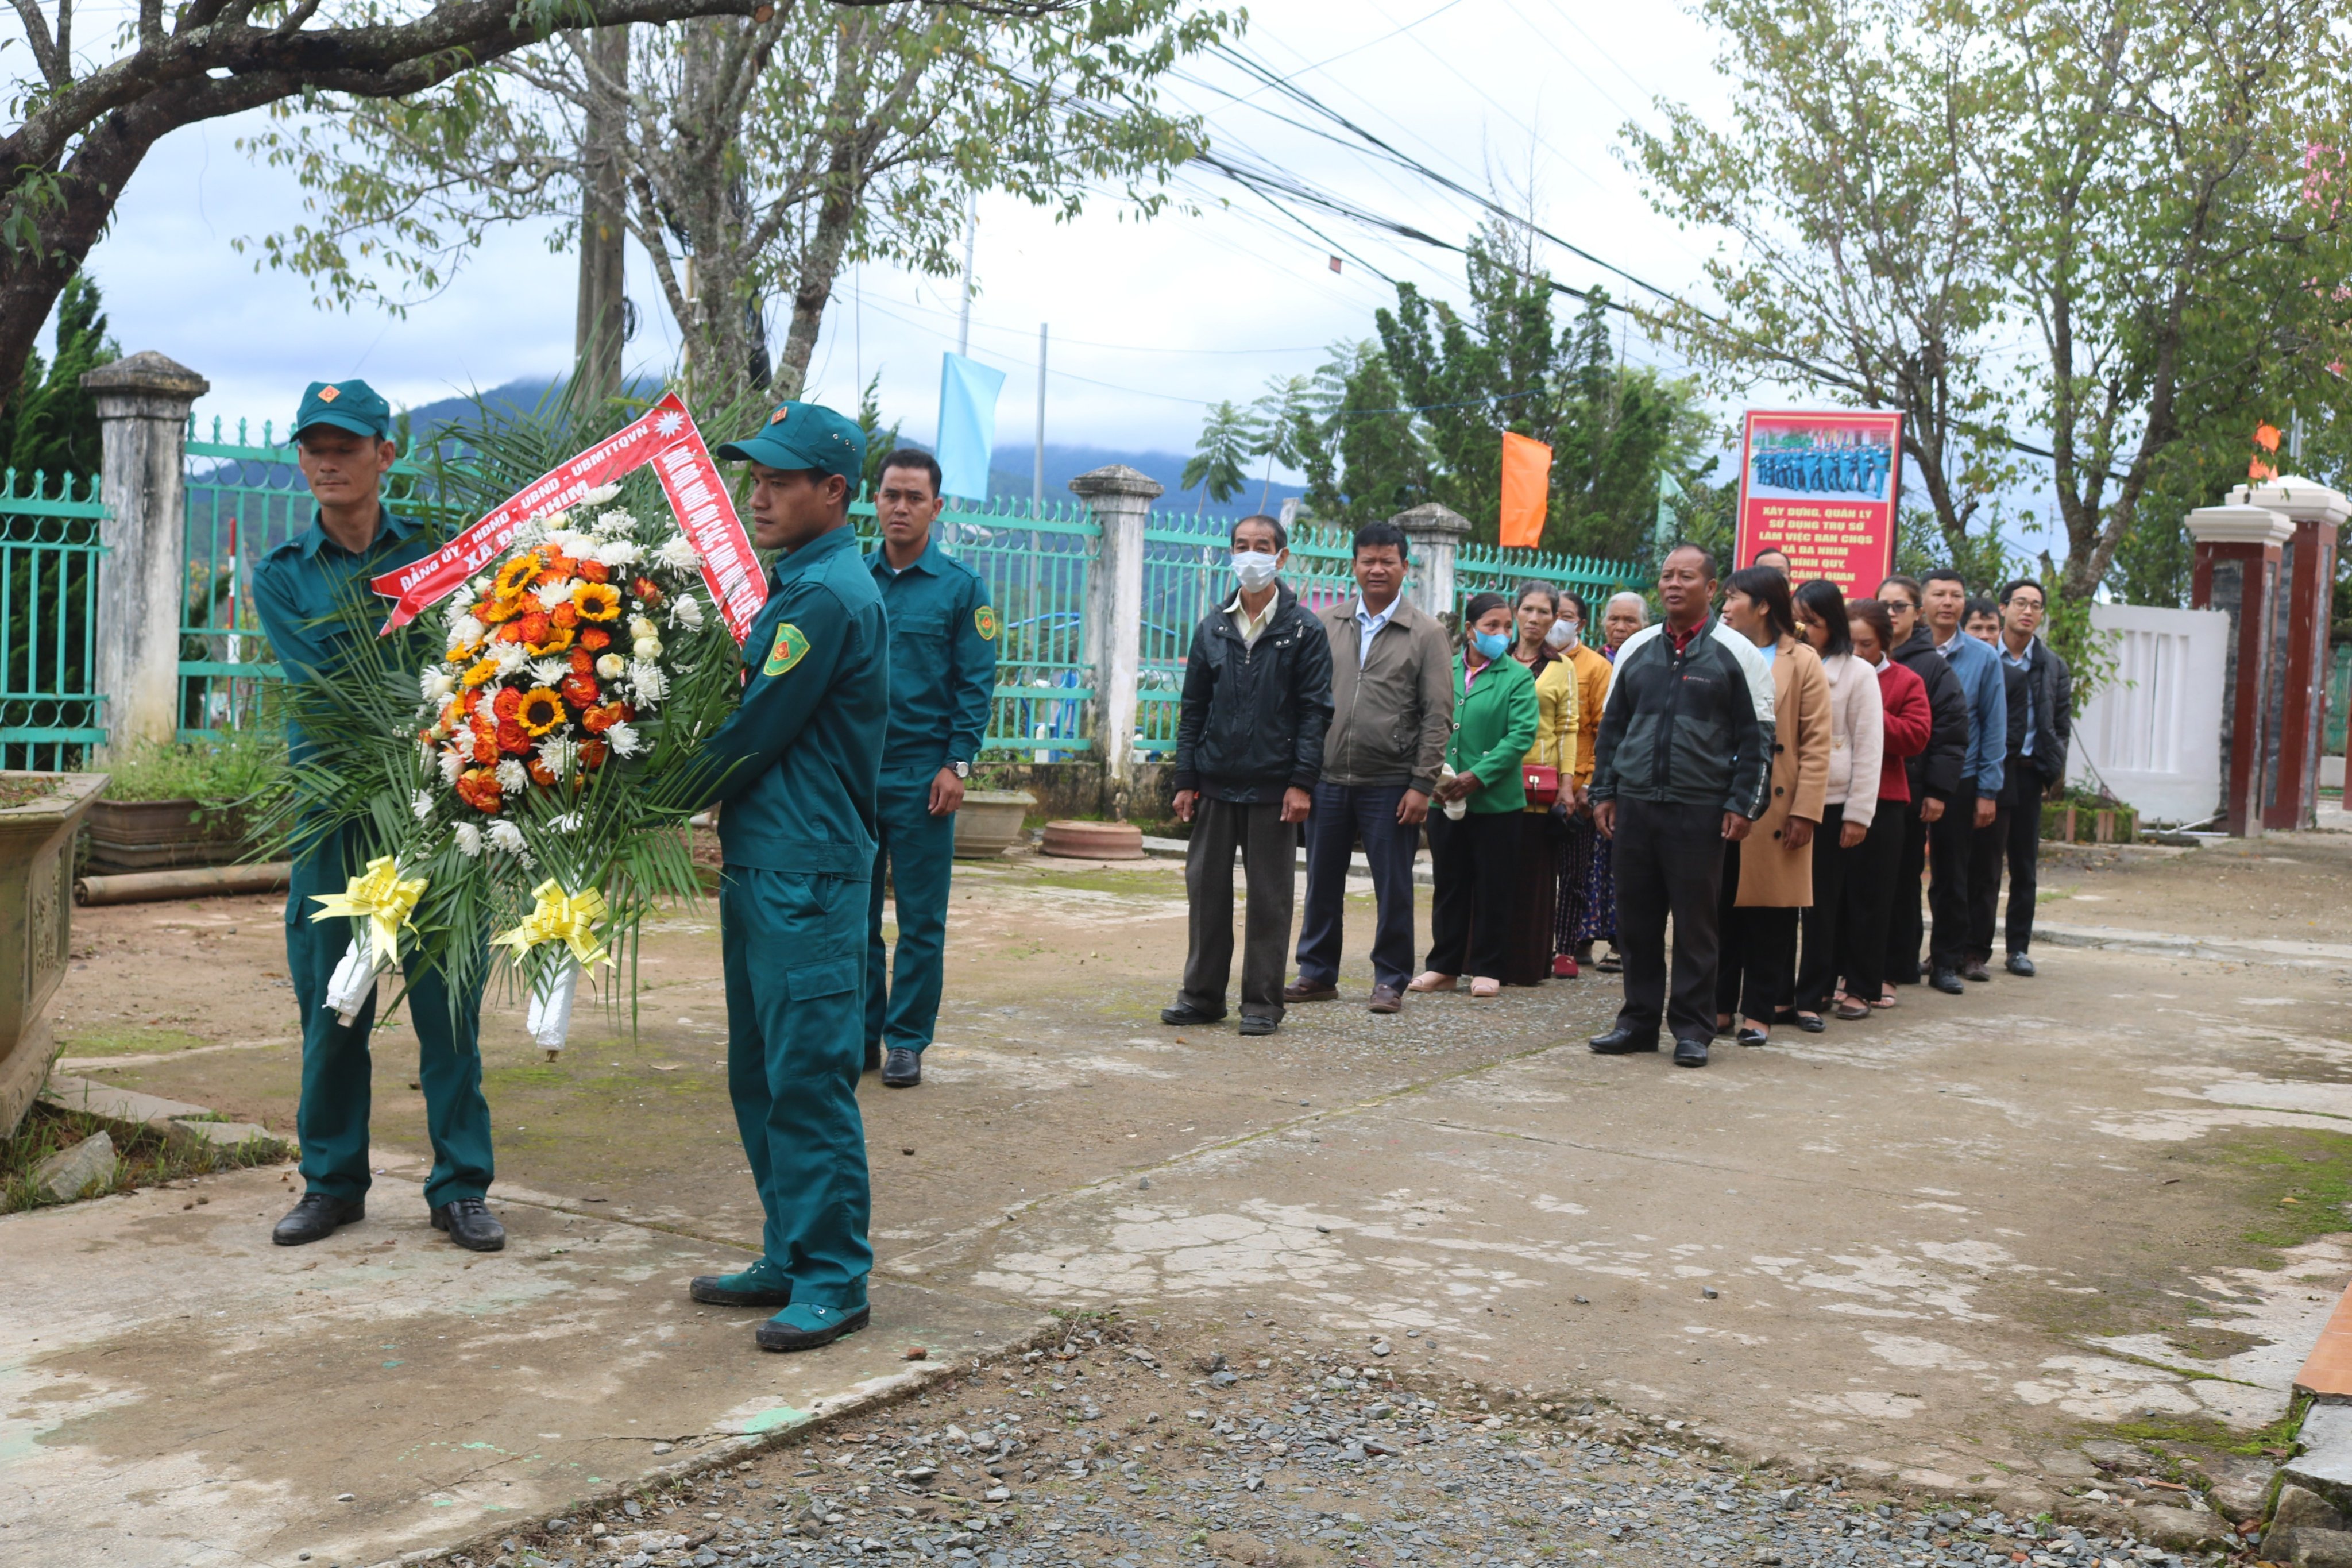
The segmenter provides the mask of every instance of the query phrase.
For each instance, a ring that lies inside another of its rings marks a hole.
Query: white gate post
[[[101,428],[100,492],[109,511],[100,535],[109,552],[98,560],[96,680],[104,699],[109,746],[142,740],[171,742],[178,730],[180,635],[185,592],[185,426],[194,401],[210,389],[206,379],[158,353],[144,351],[84,374],[80,384],[94,394]]]
[[[1428,502],[1402,512],[1390,520],[1406,533],[1414,555],[1408,580],[1415,586],[1414,600],[1425,613],[1444,618],[1453,626],[1459,604],[1455,583],[1455,566],[1458,545],[1470,531],[1470,521],[1439,503]]]
[[[1113,816],[1124,821],[1126,802],[1134,770],[1134,746],[1140,658],[1144,536],[1151,504],[1165,489],[1145,474],[1123,465],[1111,465],[1076,477],[1068,487],[1089,508],[1098,525],[1099,535],[1087,582],[1087,632],[1093,658],[1096,718],[1094,743],[1104,766],[1105,789]]]

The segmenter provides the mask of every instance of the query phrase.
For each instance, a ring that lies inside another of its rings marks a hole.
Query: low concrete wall
[[[1082,759],[1057,763],[983,762],[975,772],[975,782],[985,781],[983,787],[1029,791],[1038,802],[1036,820],[1110,818],[1115,815],[1103,766],[1097,761]],[[1127,819],[1141,823],[1162,823],[1172,819],[1172,765],[1162,761],[1136,765],[1127,804]]]

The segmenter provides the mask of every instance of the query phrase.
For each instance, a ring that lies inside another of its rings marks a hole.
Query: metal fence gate
[[[106,740],[104,697],[95,688],[96,600],[100,525],[106,514],[94,477],[22,475],[10,468],[0,484],[0,768],[54,772],[79,767],[89,749]]]

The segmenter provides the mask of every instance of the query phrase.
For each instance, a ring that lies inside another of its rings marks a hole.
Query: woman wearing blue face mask
[[[1452,991],[1466,972],[1473,997],[1495,996],[1506,966],[1510,902],[1526,798],[1520,763],[1538,733],[1540,714],[1533,677],[1510,655],[1514,620],[1508,600],[1489,592],[1473,596],[1464,609],[1465,644],[1454,672],[1456,699],[1454,727],[1445,760],[1454,772],[1438,784],[1437,797],[1448,809],[1428,818],[1434,884],[1428,967],[1408,988],[1419,992]]]

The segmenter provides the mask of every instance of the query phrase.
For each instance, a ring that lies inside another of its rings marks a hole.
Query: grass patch
[[[1182,878],[1169,871],[1124,871],[1089,870],[1037,872],[1030,879],[1034,885],[1099,892],[1125,897],[1181,897],[1183,889]]]
[[[2298,1431],[2311,1402],[2309,1395],[2297,1393],[2284,1416],[2252,1433],[2232,1429],[2209,1418],[2169,1416],[2117,1424],[2112,1434],[2122,1440],[2144,1444],[2168,1442],[2191,1443],[2250,1458],[2288,1458],[2294,1453]]]
[[[156,1054],[181,1051],[212,1043],[202,1038],[181,1031],[139,1027],[60,1035],[60,1056],[78,1058],[96,1058],[135,1054]]]
[[[2274,1254],[2352,1227],[2352,1135],[2281,1129],[2265,1140],[2228,1140],[2215,1146],[2212,1157],[2240,1174],[2244,1199],[2255,1211],[2256,1220],[2240,1235],[2243,1242],[2274,1255],[2255,1261],[2258,1267],[2279,1268],[2284,1260]]]
[[[236,1150],[175,1143],[161,1132],[148,1128],[127,1139],[93,1115],[37,1101],[15,1137],[0,1142],[0,1215],[55,1205],[59,1201],[36,1187],[32,1173],[43,1161],[100,1131],[110,1131],[116,1138],[117,1164],[111,1184],[88,1195],[109,1195],[196,1175],[276,1163],[284,1156],[286,1145],[275,1140],[258,1141]]]

